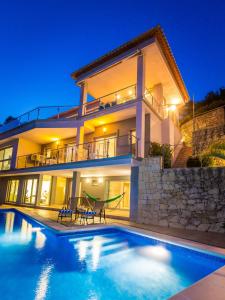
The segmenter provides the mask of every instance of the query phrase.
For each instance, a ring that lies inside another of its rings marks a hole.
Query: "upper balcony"
[[[1,126],[0,127],[0,134],[9,131],[27,124],[33,121],[38,121],[49,120],[49,121],[68,119],[68,115],[71,119],[72,117],[77,118],[78,114],[78,107],[71,106],[67,105],[68,106],[46,106],[38,107],[23,114],[15,118],[10,119],[10,120]]]
[[[81,144],[71,144],[64,147],[58,147],[54,149],[46,148],[41,151],[36,153],[32,153],[25,155],[17,157],[16,169],[24,169],[37,167],[41,167],[53,165],[60,165],[77,162],[95,160],[120,157],[125,156],[130,156],[136,158],[138,155],[138,142],[136,136],[131,134],[129,135],[118,136],[106,138],[99,138],[94,141]]]

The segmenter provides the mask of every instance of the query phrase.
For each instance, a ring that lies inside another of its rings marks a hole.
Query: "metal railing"
[[[159,116],[164,119],[165,117],[165,107],[164,103],[163,103],[159,101],[151,94],[151,90],[149,88],[145,88],[145,92],[144,96],[145,100],[149,103]],[[164,98],[163,101],[165,101]]]
[[[86,115],[115,106],[116,105],[122,104],[132,100],[136,99],[136,85],[132,85],[125,88],[116,91],[93,100],[90,102],[85,103],[84,106],[83,114]]]
[[[103,138],[96,140],[93,142],[89,142],[82,144],[75,144],[55,149],[46,149],[42,152],[34,153],[18,157],[17,160],[16,168],[19,169],[43,166],[50,165],[54,165],[74,162],[79,161],[91,160],[98,159],[114,157],[128,155],[132,155],[133,157],[137,157],[138,145],[136,137],[131,135],[124,135],[115,137]]]
[[[70,106],[68,105],[66,106],[46,106],[38,107],[25,113],[14,119],[13,117],[11,121],[10,121],[4,124],[0,127],[0,133],[13,129],[24,124],[28,123],[32,121],[39,120],[54,119],[58,119],[62,118],[63,113],[64,113],[69,110],[74,108],[74,106]]]

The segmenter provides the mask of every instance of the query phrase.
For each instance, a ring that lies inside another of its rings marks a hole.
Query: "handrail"
[[[133,100],[136,98],[136,84],[134,84],[113,92],[99,97],[94,99],[91,101],[84,103],[83,106],[85,110],[84,113],[84,115],[90,114],[94,112],[98,111],[101,109],[103,109],[116,105]],[[130,95],[128,92],[128,95],[120,97],[119,93],[122,93],[127,90],[130,91],[130,89],[133,89],[133,92],[132,90]],[[94,108],[94,111],[90,108],[90,112],[87,112],[88,108],[97,103],[98,107]],[[115,96],[111,98],[113,99],[106,99],[105,103],[104,101],[104,98],[108,98],[111,96]],[[121,100],[121,103],[117,103],[120,102]]]
[[[100,149],[104,152],[102,154],[96,153],[96,148],[99,141],[86,142],[82,144],[74,144],[70,146],[66,146],[54,149],[50,149],[50,154],[51,155],[47,156],[46,149],[38,152],[20,156],[17,157],[17,168],[27,168],[29,158],[30,160],[32,156],[40,156],[40,165],[56,164],[73,162],[83,160],[95,159],[111,157],[130,154],[137,156],[137,143],[138,139],[133,135],[121,135],[123,136],[109,137],[103,137],[102,141],[101,146],[105,146]],[[112,139],[116,140],[115,141],[113,153],[109,154],[109,144]],[[35,162],[33,165],[31,164],[32,167],[36,166]],[[135,142],[131,143],[134,138]],[[22,167],[20,166],[22,163]]]
[[[10,130],[27,123],[33,121],[38,120],[42,120],[55,119],[53,118],[61,119],[60,115],[64,115],[62,114],[69,110],[70,107],[72,109],[76,106],[69,105],[61,106],[63,105],[59,106],[40,106],[22,114],[14,119],[13,119],[7,123],[3,124],[0,128],[0,133],[2,133],[8,130]]]

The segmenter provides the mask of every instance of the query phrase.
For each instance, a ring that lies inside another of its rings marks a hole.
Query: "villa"
[[[119,204],[115,213],[121,212],[128,217],[132,214],[131,210],[135,208],[137,200],[133,196],[132,175],[140,160],[148,155],[150,143],[155,142],[162,144],[178,145],[182,139],[178,124],[179,109],[189,98],[187,91],[165,36],[161,28],[156,27],[106,54],[87,65],[72,73],[72,77],[80,90],[80,106],[68,107],[40,107],[28,112],[4,125],[0,129],[0,161],[1,201],[12,204],[39,207],[60,208],[67,204],[70,198],[77,199],[82,196],[83,191],[93,194],[101,200],[125,192],[125,196]],[[180,149],[176,149],[173,154],[175,159]]]
[[[164,33],[158,26],[124,44],[71,74],[80,91],[79,106],[57,106],[39,107],[16,118],[9,118],[0,128],[0,205],[0,245],[2,277],[0,281],[1,299],[94,299],[169,299],[173,300],[224,299],[225,289],[225,167],[183,168],[181,156],[191,151],[184,142],[200,139],[201,144],[198,148],[203,149],[208,143],[206,132],[215,132],[209,138],[221,137],[221,131],[201,127],[207,117],[199,116],[197,121],[202,132],[194,131],[191,121],[182,128],[179,124],[179,111],[190,98]],[[225,120],[225,107],[207,113],[212,124],[216,118]],[[171,148],[171,168],[165,168],[165,149]],[[98,215],[95,205],[83,206],[88,199],[103,207]],[[153,144],[161,148],[161,153],[152,153]],[[87,216],[92,217],[94,224],[87,226]],[[105,220],[105,205],[107,222],[101,223],[102,212]],[[69,221],[62,220],[68,212]],[[218,126],[224,132],[224,122]],[[81,222],[86,216],[86,224]],[[99,217],[99,222],[94,222]]]

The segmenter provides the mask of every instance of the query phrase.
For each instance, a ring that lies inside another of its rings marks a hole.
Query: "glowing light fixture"
[[[118,93],[116,96],[117,99],[120,99],[121,97]]]
[[[171,105],[169,108],[170,111],[175,111],[176,109],[176,105]]]
[[[129,94],[131,96],[133,93],[132,89],[131,91],[130,89],[128,92],[128,96]]]
[[[86,178],[85,182],[86,180],[86,183],[90,183],[91,182],[90,178]]]
[[[99,177],[98,179],[98,183],[103,183],[103,177]]]
[[[107,129],[106,127],[103,127],[102,131],[103,129],[103,133],[104,133],[108,130]]]

